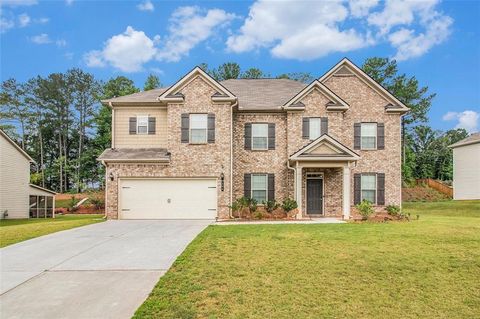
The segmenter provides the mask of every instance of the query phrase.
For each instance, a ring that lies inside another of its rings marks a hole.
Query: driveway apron
[[[2,319],[17,318],[130,318],[138,307],[146,298],[158,280],[168,269],[189,243],[213,221],[197,220],[119,220],[90,225],[44,236],[23,242],[0,249],[0,315]]]

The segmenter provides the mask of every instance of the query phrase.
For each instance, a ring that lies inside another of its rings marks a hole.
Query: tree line
[[[36,162],[32,169],[31,182],[60,192],[79,192],[89,188],[102,188],[104,181],[104,169],[96,159],[111,143],[111,109],[100,104],[100,100],[139,92],[133,81],[123,76],[114,77],[105,82],[97,79],[91,74],[75,67],[63,73],[53,73],[45,77],[37,76],[25,82],[19,82],[12,78],[2,82],[0,96],[0,127],[28,153]],[[467,136],[467,132],[462,129],[451,130],[444,132],[434,130],[427,125],[427,114],[435,94],[430,94],[427,87],[421,87],[415,77],[409,77],[404,74],[399,74],[396,62],[385,58],[368,58],[362,66],[363,70],[408,106],[412,110],[402,119],[402,171],[404,180],[409,181],[416,178],[432,178],[446,180],[452,180],[452,152],[447,146]],[[229,62],[212,69],[205,62],[199,66],[218,81],[240,78],[264,78],[272,76],[258,68],[242,69],[238,63]],[[311,73],[297,72],[276,75],[275,78],[283,78],[309,83],[315,78]],[[151,73],[146,79],[143,90],[151,90],[162,86],[160,79]]]

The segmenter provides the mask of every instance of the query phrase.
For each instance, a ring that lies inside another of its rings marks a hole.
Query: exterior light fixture
[[[109,177],[110,181],[114,181],[114,176],[112,172],[110,172]]]
[[[223,172],[220,174],[221,188],[222,193],[224,190],[224,182],[225,176]]]

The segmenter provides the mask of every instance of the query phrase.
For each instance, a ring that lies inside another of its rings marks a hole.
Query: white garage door
[[[217,217],[217,192],[215,179],[120,179],[119,214],[121,219],[213,219]]]

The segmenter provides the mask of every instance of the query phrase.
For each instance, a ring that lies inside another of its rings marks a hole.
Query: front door
[[[307,214],[323,214],[323,179],[317,178],[312,179],[307,179],[307,194],[306,198],[307,202]]]

